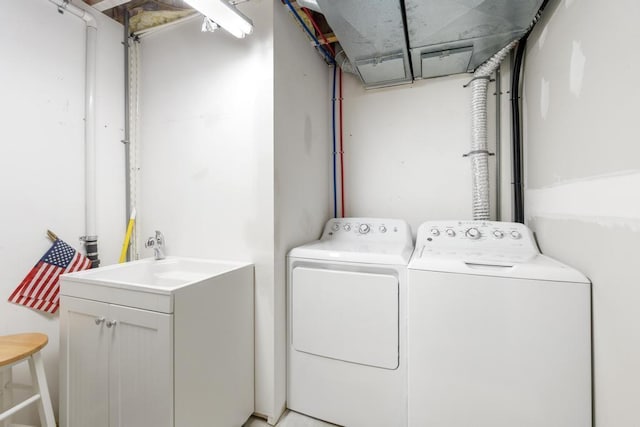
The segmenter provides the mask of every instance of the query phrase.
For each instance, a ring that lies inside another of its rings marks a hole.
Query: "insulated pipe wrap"
[[[518,41],[513,41],[476,69],[471,83],[472,95],[472,109],[471,113],[472,123],[472,139],[470,157],[472,169],[472,200],[473,220],[490,220],[490,183],[489,179],[487,131],[487,94],[489,79],[512,48],[516,45]]]

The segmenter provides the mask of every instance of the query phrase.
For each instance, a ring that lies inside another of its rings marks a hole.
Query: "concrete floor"
[[[276,426],[277,427],[336,427],[336,425],[319,420],[294,412],[287,410],[281,418]],[[245,423],[243,427],[270,427],[270,425],[263,419],[252,417]]]

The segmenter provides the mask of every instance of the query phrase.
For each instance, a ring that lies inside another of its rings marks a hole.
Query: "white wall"
[[[274,411],[275,366],[274,295],[274,232],[273,15],[274,1],[256,0],[238,5],[240,9],[254,21],[254,33],[244,39],[236,39],[223,31],[200,33],[201,19],[196,19],[144,38],[141,43],[140,112],[141,163],[138,214],[142,237],[151,236],[156,229],[165,234],[167,254],[253,262],[256,266],[255,302],[256,306],[256,411],[271,417]],[[152,251],[141,248],[142,257],[152,256]]]
[[[593,281],[593,312],[595,420],[598,427],[623,427],[640,425],[638,406],[640,375],[640,335],[637,330],[640,323],[640,274],[636,268],[640,245],[640,161],[640,146],[637,140],[637,100],[640,95],[640,87],[636,83],[640,61],[630,49],[630,41],[637,40],[640,34],[635,18],[640,15],[640,4],[633,0],[620,0],[614,5],[595,0],[553,1],[530,39],[525,67],[526,215],[528,223],[535,231],[543,251],[582,270]]]
[[[51,316],[6,302],[7,298],[31,268],[51,245],[45,234],[48,227],[77,249],[82,247],[77,237],[84,235],[84,152],[83,146],[85,26],[83,21],[68,14],[60,15],[53,4],[45,0],[22,0],[3,3],[0,13],[0,55],[3,59],[0,75],[3,86],[0,108],[0,197],[3,203],[0,218],[0,294],[0,335],[38,330],[49,335],[49,344],[44,351],[46,371],[56,414],[58,401],[58,315]],[[97,116],[97,187],[98,211],[97,226],[102,265],[117,262],[124,231],[124,182],[123,119],[122,26],[99,15],[96,112]],[[17,421],[32,422],[33,412],[26,417],[16,416]],[[25,369],[18,371],[18,377],[24,377]]]
[[[274,407],[278,412],[284,406],[286,393],[286,330],[285,265],[286,253],[294,247],[319,238],[324,224],[332,214],[330,202],[331,132],[331,90],[329,79],[330,69],[308,42],[285,7],[277,5],[274,12],[274,46],[275,84],[274,89],[275,171],[275,312],[276,316],[275,331],[275,375],[276,387]]]
[[[344,143],[346,216],[386,217],[407,219],[415,233],[419,225],[426,220],[471,218],[472,212],[470,160],[461,156],[470,151],[471,137],[470,123],[471,99],[470,88],[462,88],[472,77],[466,74],[418,81],[409,85],[367,91],[353,75],[344,74]],[[489,86],[489,150],[494,151],[495,141],[494,132],[495,113],[494,84]],[[494,178],[494,159],[490,158],[492,187]],[[492,203],[492,211],[495,216],[495,203]]]

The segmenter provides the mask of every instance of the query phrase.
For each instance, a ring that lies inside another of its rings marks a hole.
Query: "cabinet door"
[[[60,340],[61,356],[61,368],[60,425],[67,427],[108,427],[108,341],[106,337],[108,330],[105,326],[105,320],[108,316],[108,304],[77,298],[61,296],[61,335]]]
[[[110,346],[110,427],[173,427],[173,316],[171,315],[119,306],[111,304],[109,318],[117,323],[111,327],[112,332]]]

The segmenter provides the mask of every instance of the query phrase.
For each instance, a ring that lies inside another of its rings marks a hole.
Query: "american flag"
[[[16,288],[9,298],[10,302],[22,305],[49,313],[55,313],[59,307],[59,278],[61,274],[88,269],[91,265],[91,261],[86,257],[58,238],[50,248]]]

